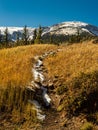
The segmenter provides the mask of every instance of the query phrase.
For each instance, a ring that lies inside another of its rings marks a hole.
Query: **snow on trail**
[[[39,59],[38,59],[36,64],[34,65],[33,72],[34,78],[36,82],[36,80],[40,80],[40,81],[42,84],[45,79],[42,73],[42,71],[39,71],[38,68],[40,69],[40,68],[43,64],[43,62]],[[47,93],[47,88],[45,88],[42,86],[40,86],[40,88],[43,92],[42,93],[43,99],[47,107],[48,105],[49,107],[51,100]],[[36,70],[36,68],[37,68],[37,69]]]
[[[50,104],[51,100],[48,94],[47,93],[47,88],[44,88],[42,85],[41,89],[43,90],[42,96],[43,96],[44,103],[45,101],[47,108]]]
[[[46,88],[42,85],[45,79],[44,75],[43,74],[43,69],[41,68],[43,65],[43,63],[41,59],[37,56],[35,58],[36,62],[33,67],[32,69],[32,73],[34,78],[32,82],[31,80],[31,85],[33,85],[37,88],[41,90],[42,92],[40,96],[41,96],[46,107],[49,107],[51,102],[51,100],[48,94],[47,93],[47,88]],[[30,103],[34,105],[34,108],[32,109],[36,110],[37,114],[37,119],[42,120],[42,121],[45,120],[46,115],[44,114],[43,113],[41,109],[42,109],[42,105],[41,107],[40,102],[39,103],[36,98],[36,101],[35,99],[32,101],[33,100],[29,100],[29,104]],[[42,56],[43,60],[48,54],[46,53]],[[38,80],[39,84],[37,82]]]
[[[34,91],[35,96],[34,97],[34,98],[27,101],[35,106],[31,108],[34,110],[36,110],[37,115],[37,119],[41,120],[41,121],[45,120],[46,116],[42,110],[42,108],[49,108],[51,104],[51,98],[49,96],[47,91],[48,91],[46,87],[43,86],[43,84],[45,80],[45,78],[43,74],[43,59],[50,55],[53,55],[57,52],[62,50],[57,49],[59,50],[55,51],[50,51],[46,53],[45,53],[39,57],[40,56],[35,56],[35,63],[32,69],[33,80],[31,81],[29,86],[27,87],[30,91]],[[32,88],[32,86],[34,87],[35,85],[36,91]]]

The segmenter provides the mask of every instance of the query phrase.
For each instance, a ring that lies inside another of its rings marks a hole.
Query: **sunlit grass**
[[[8,49],[4,49],[0,50],[0,115],[5,115],[5,118],[9,119],[9,115],[10,115],[10,119],[12,119],[13,124],[23,124],[27,122],[32,122],[32,123],[37,121],[36,110],[34,110],[32,109],[33,105],[28,102],[29,99],[33,100],[33,94],[35,93],[32,93],[32,97],[29,95],[31,95],[30,92],[28,94],[27,88],[26,90],[28,84],[33,80],[32,68],[34,64],[35,60],[34,59],[35,56],[39,56],[43,54],[48,51],[56,49],[57,47],[53,45],[30,45],[28,46],[24,46]],[[6,127],[5,125],[4,129],[8,129]],[[13,128],[15,127],[16,129],[16,126],[13,126]],[[3,128],[1,127],[0,127],[1,130]],[[17,129],[19,127],[18,125]]]
[[[40,55],[46,51],[56,48],[55,46],[51,45],[33,45],[31,46],[26,46],[18,47],[10,49],[6,49],[0,50],[0,86],[4,87],[8,85],[9,84],[11,84],[11,86],[24,86],[30,82],[32,78],[31,68],[33,67],[34,60],[34,56],[39,55]]]
[[[76,44],[65,46],[66,45],[60,46],[59,45],[60,50],[55,54],[48,56],[44,61],[44,66],[46,69],[48,78],[53,81],[53,85],[57,87],[56,91],[60,96],[63,100],[62,101],[60,105],[59,103],[58,111],[66,110],[67,107],[66,104],[71,105],[73,104],[72,109],[74,113],[74,109],[75,109],[80,106],[82,102],[81,101],[82,97],[81,92],[84,92],[84,87],[88,85],[87,89],[86,94],[88,94],[89,84],[92,85],[92,86],[89,93],[93,91],[93,87],[94,85],[96,89],[97,73],[93,73],[94,71],[98,71],[98,45],[96,44],[92,44],[91,42],[85,43],[87,42],[80,44]],[[57,50],[58,47],[54,45],[28,45],[30,46],[25,46],[8,49],[4,49],[0,50],[0,112],[9,112],[12,114],[12,118],[14,123],[20,122],[20,116],[22,119],[31,120],[36,120],[36,112],[32,110],[32,105],[28,103],[27,98],[25,86],[33,79],[32,72],[31,72],[34,62],[35,62],[34,57],[38,55],[41,55],[46,52],[54,50]],[[76,106],[76,103],[80,103],[80,105]],[[91,82],[93,81],[96,83],[95,84]],[[79,100],[76,102],[75,103],[77,98]],[[65,96],[63,98],[62,95],[63,95]],[[85,73],[81,75],[81,73]],[[93,80],[94,76],[95,80]],[[80,85],[79,87],[79,83],[81,83]],[[87,97],[88,95],[84,96]],[[89,77],[90,74],[90,79]]]
[[[53,78],[56,76],[59,76],[62,81],[64,82],[68,81],[77,76],[82,72],[86,73],[90,72],[94,72],[93,71],[98,69],[98,45],[97,45],[90,43],[84,43],[80,44],[75,44],[68,46],[62,47],[62,51],[58,52],[58,54],[57,55],[48,57],[45,61],[45,63],[44,63],[48,70],[48,77]]]
[[[59,105],[57,109],[59,111],[64,111],[68,114],[78,114],[82,112],[86,113],[84,112],[91,113],[89,112],[95,113],[95,111],[98,111],[98,101],[97,103],[98,95],[98,70],[98,45],[90,42],[86,42],[79,44],[75,44],[67,46],[62,46],[62,49],[57,54],[53,56],[49,56],[49,57],[45,59],[44,64],[48,71],[47,75],[49,79],[49,81],[53,82],[55,92],[60,95],[60,101]]]

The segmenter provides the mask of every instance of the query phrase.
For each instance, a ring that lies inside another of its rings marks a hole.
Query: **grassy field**
[[[58,106],[57,111],[62,112],[62,111],[68,114],[75,115],[73,114],[87,113],[87,118],[94,123],[98,121],[98,112],[97,114],[98,108],[98,45],[91,42],[86,42],[77,44],[69,45],[63,45],[59,46],[51,45],[35,45],[23,46],[7,49],[1,49],[0,52],[0,113],[3,113],[4,117],[1,118],[3,118],[12,119],[10,120],[16,124],[22,122],[26,122],[24,126],[25,128],[30,122],[28,121],[32,120],[30,121],[36,122],[36,113],[35,111],[31,109],[33,105],[28,104],[28,96],[26,92],[26,87],[33,78],[32,73],[31,71],[34,63],[35,62],[34,57],[38,55],[41,55],[46,52],[51,51],[57,51],[56,53],[45,58],[43,62],[44,62],[44,66],[47,71],[46,78],[47,76],[47,80],[53,82],[54,90],[54,94],[58,94],[60,97],[60,101]]]
[[[31,80],[33,80],[32,72],[32,68],[34,63],[35,62],[34,57],[37,56],[44,54],[45,52],[54,50],[58,47],[57,46],[51,45],[31,45],[27,46],[24,46],[7,49],[1,49],[0,52],[0,113],[2,113],[2,118],[1,116],[0,122],[2,122],[4,118],[6,119],[10,119],[7,121],[12,122],[12,124],[20,124],[24,122],[30,121],[30,120],[34,122],[36,121],[36,111],[32,109],[32,105],[28,103],[29,96],[26,90],[26,86],[30,83]],[[3,122],[3,126],[5,123],[5,128],[3,129],[8,129],[8,126],[6,126],[6,120],[4,124]],[[11,126],[9,122],[9,126]],[[9,129],[13,129],[11,128],[9,127]],[[12,127],[14,128],[15,125]],[[2,129],[1,127],[0,129]]]
[[[5,87],[9,85],[10,83],[12,87],[13,86],[26,86],[27,83],[31,81],[32,77],[31,69],[33,66],[34,60],[34,56],[43,54],[44,53],[48,51],[56,48],[56,46],[52,45],[34,45],[30,46],[26,46],[18,47],[10,49],[6,49],[0,50],[0,86]]]
[[[72,80],[72,78],[73,78],[77,76],[81,73],[88,73],[93,72],[93,71],[98,69],[98,45],[94,44],[93,44],[89,42],[87,43],[85,42],[81,44],[75,44],[68,46],[63,46],[60,52],[58,52],[58,54],[53,57],[54,56],[48,57],[45,61],[45,63],[44,63],[48,70],[48,77],[53,78],[56,76],[59,76],[62,80],[63,78],[63,82],[66,82]]]
[[[53,82],[54,86],[54,92],[59,95],[60,100],[59,105],[57,109],[59,111],[61,111],[67,114],[66,116],[69,115],[78,115],[82,113],[85,114],[87,120],[94,122],[92,123],[97,123],[98,121],[98,112],[97,114],[98,108],[98,44],[92,44],[92,42],[85,42],[81,44],[75,44],[67,46],[62,46],[62,49],[57,54],[53,56],[49,56],[49,57],[45,59],[44,64],[48,71],[48,73],[46,74],[49,80],[49,81]]]

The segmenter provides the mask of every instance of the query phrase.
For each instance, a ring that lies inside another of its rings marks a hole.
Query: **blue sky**
[[[92,24],[98,26],[98,0],[0,0],[0,26],[21,26],[28,25],[26,26],[36,27],[40,25],[45,26],[47,26],[62,22],[67,21],[80,21]]]

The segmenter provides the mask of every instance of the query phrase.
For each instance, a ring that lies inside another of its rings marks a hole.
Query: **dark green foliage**
[[[43,27],[39,26],[37,37],[39,39],[41,39],[42,29],[42,28]]]
[[[0,48],[2,48],[2,39],[3,37],[1,33],[1,29],[0,32]]]
[[[0,32],[0,45],[2,42],[2,38],[1,29]]]
[[[43,43],[49,43],[56,44],[60,44],[66,42],[67,42],[69,37],[65,35],[53,35],[55,34],[51,35],[50,33],[46,35],[45,35],[42,37]]]
[[[4,32],[4,39],[5,47],[7,47],[9,42],[9,38],[8,29],[7,27]]]
[[[42,28],[43,27],[39,26],[36,38],[34,42],[39,44],[42,43]]]
[[[70,44],[75,43],[79,43],[84,41],[93,39],[94,36],[93,36],[88,33],[82,33],[81,31],[81,34],[78,30],[76,35],[64,35],[60,34],[62,35],[57,35],[48,33],[48,34],[42,36],[43,43],[48,43],[59,44],[66,43],[64,44],[69,43],[69,44],[72,43]]]
[[[33,33],[33,37],[31,41],[31,44],[34,44],[36,42],[37,34],[37,30],[35,29]]]
[[[28,44],[28,40],[29,38],[27,26],[25,25],[23,30],[23,34],[22,41],[23,39],[23,44],[26,45]]]
[[[80,33],[82,34],[77,33],[77,35],[73,35],[69,36],[69,38],[68,42],[71,43],[79,43],[84,41],[93,39],[93,36],[88,33],[84,32],[86,33]]]
[[[19,33],[18,31],[16,34],[16,42],[17,46],[20,45]]]
[[[35,28],[34,33],[33,40],[35,43],[35,39],[37,38],[37,30]]]

